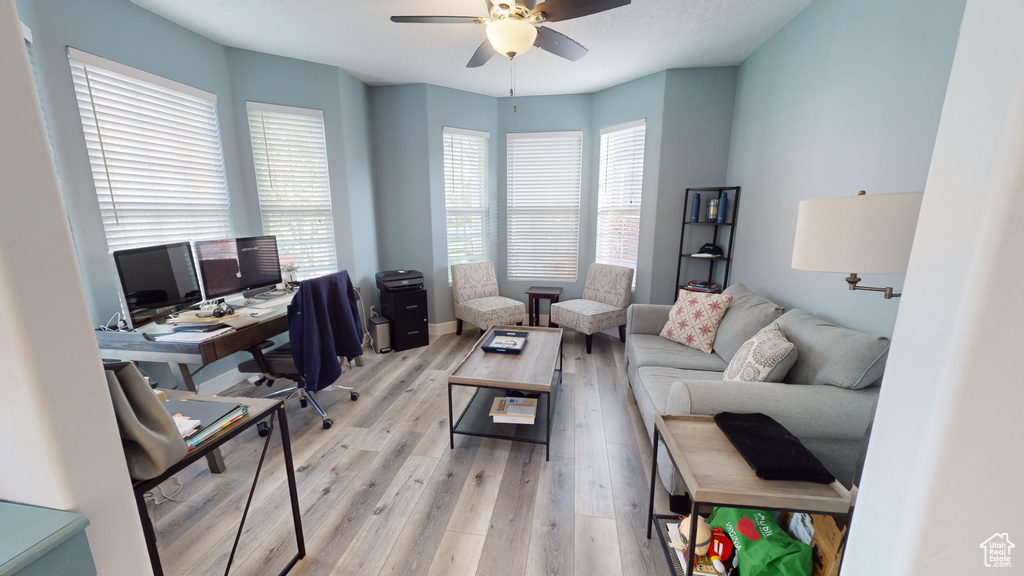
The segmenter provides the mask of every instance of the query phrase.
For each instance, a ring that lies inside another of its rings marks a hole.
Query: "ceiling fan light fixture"
[[[535,26],[521,18],[513,15],[499,20],[494,20],[487,25],[486,34],[491,45],[497,52],[511,58],[523,53],[533,46],[538,33]]]

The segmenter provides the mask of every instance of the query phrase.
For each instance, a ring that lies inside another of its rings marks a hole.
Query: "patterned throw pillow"
[[[733,297],[719,294],[696,293],[680,290],[677,300],[670,311],[668,321],[660,333],[662,337],[708,353],[712,352],[715,339],[719,325]]]
[[[796,346],[783,335],[777,323],[772,323],[762,329],[740,347],[733,357],[724,373],[723,379],[727,381],[762,382],[782,382],[786,375],[795,363],[797,358]]]

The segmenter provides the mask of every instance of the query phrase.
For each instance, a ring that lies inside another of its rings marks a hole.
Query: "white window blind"
[[[645,146],[645,120],[635,122],[602,130],[599,175],[599,191],[596,238],[596,262],[636,269],[638,249]]]
[[[307,279],[338,271],[323,115],[322,111],[247,102],[247,110],[264,234],[277,236],[281,263],[298,265],[297,279]]]
[[[488,151],[489,133],[447,127],[443,127],[443,142],[448,268],[449,281],[451,281],[451,264],[485,262],[489,260],[488,207]]]
[[[544,280],[573,281],[577,280],[579,221],[581,186],[582,132],[507,133],[507,219],[508,275],[510,280]]]
[[[98,200],[109,250],[115,250],[180,241],[223,238],[233,234],[215,95],[70,48],[69,59]]]

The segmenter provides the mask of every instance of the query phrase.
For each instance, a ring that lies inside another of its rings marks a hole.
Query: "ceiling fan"
[[[630,0],[548,0],[533,7],[523,3],[495,0],[486,0],[488,8],[488,17],[458,16],[392,16],[391,21],[399,23],[466,23],[485,24],[487,37],[467,64],[470,68],[482,66],[495,54],[502,54],[511,59],[527,51],[530,47],[535,46],[571,61],[577,61],[588,53],[587,49],[572,39],[541,24],[547,22],[557,22],[594,14],[630,4]]]

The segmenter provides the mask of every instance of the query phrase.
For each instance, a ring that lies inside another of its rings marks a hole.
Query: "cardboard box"
[[[812,548],[812,569],[811,576],[837,576],[843,552],[843,541],[846,531],[847,517],[836,517],[813,514],[808,516],[813,532],[809,544]],[[789,531],[792,518],[792,513],[786,513],[779,524],[785,529]]]
[[[811,576],[837,576],[843,552],[843,538],[846,532],[846,518],[812,514],[810,517],[814,532],[811,543],[812,549],[812,571]]]

